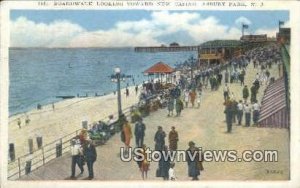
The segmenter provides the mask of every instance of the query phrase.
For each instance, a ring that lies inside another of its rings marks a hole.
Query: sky
[[[173,42],[177,42],[181,45],[197,45],[210,40],[223,39],[239,39],[241,36],[241,24],[248,24],[250,28],[245,31],[246,34],[268,34],[268,36],[275,36],[278,29],[278,20],[285,21],[285,27],[289,27],[289,11],[158,11],[136,10],[41,10],[12,10],[10,13],[10,47],[113,47],[146,46],[168,44]]]

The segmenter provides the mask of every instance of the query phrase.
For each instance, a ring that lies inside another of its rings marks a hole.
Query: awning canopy
[[[285,128],[289,128],[290,119],[289,118],[289,111],[287,107],[286,98],[286,92],[284,78],[282,77],[277,80],[273,83],[269,85],[265,92],[262,102],[261,106],[260,115],[259,122],[258,120],[259,127],[264,127]]]
[[[175,69],[174,69],[168,65],[163,63],[164,62],[159,62],[157,63],[151,67],[144,71],[144,74],[169,74],[175,71]]]

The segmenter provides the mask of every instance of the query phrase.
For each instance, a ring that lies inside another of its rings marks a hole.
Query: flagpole
[[[244,35],[244,24],[242,24],[242,38]]]
[[[278,26],[279,27],[278,31],[280,31],[281,25],[280,21],[279,19]]]
[[[278,24],[279,28],[280,31],[281,25],[283,25],[284,23],[284,21],[279,20]]]

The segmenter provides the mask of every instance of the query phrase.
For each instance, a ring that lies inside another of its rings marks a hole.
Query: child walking
[[[175,167],[175,163],[173,162],[170,163],[170,168],[168,173],[169,175],[169,180],[174,181],[177,179],[174,168]]]

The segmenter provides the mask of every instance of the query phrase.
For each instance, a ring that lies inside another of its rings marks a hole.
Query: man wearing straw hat
[[[69,178],[74,179],[75,177],[76,164],[77,164],[81,171],[80,175],[82,175],[84,171],[83,166],[83,161],[81,160],[82,150],[80,143],[80,140],[77,138],[76,140],[75,138],[71,140],[71,152],[72,158],[71,173],[71,177]]]

